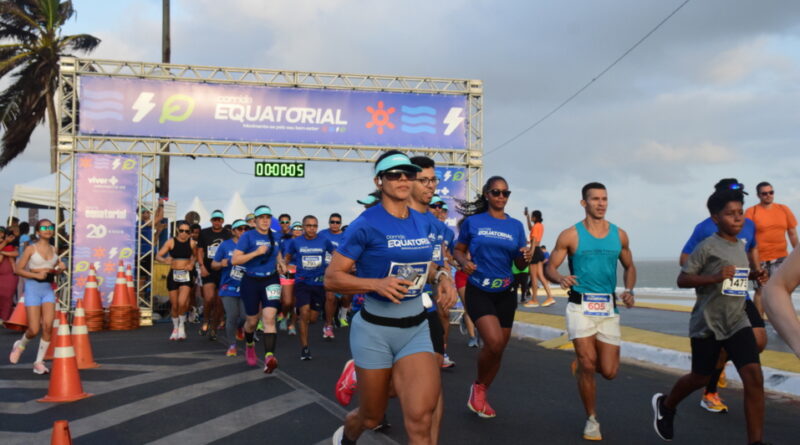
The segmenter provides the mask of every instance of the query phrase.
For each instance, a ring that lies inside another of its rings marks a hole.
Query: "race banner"
[[[94,264],[96,270],[100,292],[104,306],[108,306],[112,300],[118,264],[121,259],[126,265],[135,266],[135,253],[137,214],[138,174],[139,168],[136,156],[92,154],[76,154],[75,209],[73,239],[72,300],[83,298],[85,284],[89,274],[89,265]]]
[[[236,85],[92,76],[82,76],[79,80],[79,133],[86,135],[288,143],[465,149],[467,142],[465,119],[468,112],[467,95],[453,95]]]
[[[457,235],[458,231],[456,225],[458,220],[462,217],[456,210],[456,200],[467,200],[467,176],[466,168],[446,167],[435,167],[436,174],[439,179],[435,193],[439,195],[447,205],[449,210],[447,219],[445,222]]]

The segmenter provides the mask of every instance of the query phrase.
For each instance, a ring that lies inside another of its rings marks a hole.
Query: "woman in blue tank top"
[[[475,202],[460,204],[458,211],[466,216],[460,223],[460,231],[453,255],[464,273],[469,274],[465,294],[466,311],[476,325],[484,342],[478,358],[478,377],[471,386],[468,407],[482,418],[491,418],[497,415],[486,399],[486,392],[499,371],[502,355],[510,337],[517,305],[516,297],[511,291],[514,275],[511,267],[512,261],[520,269],[524,269],[530,261],[532,252],[527,246],[527,235],[521,222],[509,216],[504,210],[511,192],[504,178],[497,176],[489,178],[483,188],[482,193]]]

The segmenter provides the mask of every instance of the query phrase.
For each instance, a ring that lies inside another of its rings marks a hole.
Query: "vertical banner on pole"
[[[447,205],[449,209],[448,217],[445,223],[458,235],[458,231],[456,225],[461,216],[456,209],[456,200],[467,200],[467,177],[465,168],[449,167],[435,167],[436,173],[439,180],[437,187],[436,192]]]
[[[75,199],[75,209],[73,235],[73,252],[72,301],[82,298],[89,271],[89,264],[95,264],[100,292],[106,307],[110,302],[114,287],[117,270],[117,264],[121,260],[129,264],[135,260],[136,227],[137,223],[138,163],[135,156],[124,155],[78,154],[76,158]]]

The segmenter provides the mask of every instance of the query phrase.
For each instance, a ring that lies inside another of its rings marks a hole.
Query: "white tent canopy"
[[[11,200],[12,210],[19,207],[28,208],[55,208],[56,204],[56,174],[54,173],[47,176],[36,179],[23,184],[16,184],[13,189]]]
[[[246,205],[238,191],[236,191],[224,210],[226,223],[231,223],[237,219],[244,219],[247,214],[251,212],[250,208]]]

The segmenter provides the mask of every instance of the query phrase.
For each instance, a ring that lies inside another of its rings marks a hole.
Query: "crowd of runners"
[[[618,302],[630,308],[635,304],[636,271],[627,233],[607,220],[608,194],[605,185],[591,181],[580,190],[584,219],[560,232],[551,254],[544,249],[541,211],[525,212],[526,226],[505,212],[512,191],[503,177],[489,177],[475,201],[459,202],[457,234],[444,223],[451,209],[435,194],[437,182],[433,160],[392,150],[377,158],[370,194],[358,201],[366,210],[347,226],[338,212],[327,216],[328,229],[318,230],[324,220],[310,214],[294,220],[287,213],[277,216],[281,231],[272,230],[273,211],[265,204],[227,225],[222,211],[211,212],[211,226],[202,230],[195,221],[178,221],[173,236],[160,245],[155,260],[170,265],[167,279],[173,328],[169,341],[185,340],[196,288],[202,288],[202,323],[198,333],[215,341],[223,328],[227,355],[236,358],[242,350],[247,364],[271,374],[277,368],[276,343],[279,329],[296,336],[299,360],[311,360],[311,325],[319,326],[322,340],[333,340],[336,327],[349,326],[350,358],[334,388],[338,402],[347,406],[357,390],[359,403],[332,437],[335,444],[353,444],[365,430],[385,427],[388,399],[399,400],[409,443],[437,443],[444,409],[440,369],[456,365],[447,355],[451,308],[460,299],[465,309],[463,320],[470,347],[479,347],[474,381],[465,393],[467,408],[483,419],[498,416],[489,401],[490,389],[500,369],[518,305],[517,290],[533,289],[528,308],[554,304],[548,283],[557,283],[568,292],[566,327],[576,355],[571,368],[586,415],[582,438],[602,440],[596,397],[595,373],[612,380],[619,370],[621,334]],[[764,305],[788,342],[800,356],[800,327],[788,296],[800,280],[798,268],[779,267],[788,255],[786,237],[797,247],[796,222],[789,208],[773,202],[774,191],[768,182],[756,186],[760,203],[744,211],[745,187],[735,179],[723,179],[716,184],[706,204],[710,217],[699,223],[682,251],[678,286],[696,289],[697,299],[689,325],[692,354],[691,372],[680,378],[668,393],[653,395],[654,429],[660,438],[671,441],[677,405],[695,390],[705,387],[700,404],[712,413],[728,411],[716,388],[725,384],[724,364],[731,359],[744,382],[747,443],[761,444],[764,415],[764,391],[759,356],[767,341],[763,316]],[[23,249],[14,270],[24,280],[29,329],[14,345],[9,360],[17,364],[29,341],[42,332],[33,372],[47,373],[42,357],[48,346],[54,312],[53,273],[64,269],[50,243],[54,224],[44,219],[36,225],[36,241]],[[548,297],[540,304],[535,294],[540,282]],[[621,292],[617,285],[617,266],[624,268]],[[771,275],[776,275],[766,288],[766,304],[762,304],[762,289]],[[565,276],[558,268],[567,259],[570,271]],[[748,291],[751,280],[757,284],[753,300]],[[796,252],[785,263],[800,264]],[[255,344],[261,344],[261,362]]]

